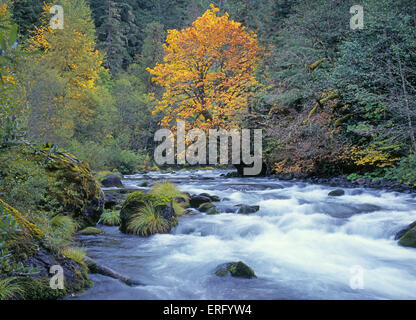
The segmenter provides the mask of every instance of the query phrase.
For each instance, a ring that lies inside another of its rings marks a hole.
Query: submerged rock
[[[241,261],[237,262],[234,262],[223,264],[217,267],[215,273],[216,275],[221,277],[225,276],[229,274],[233,277],[237,277],[250,279],[253,278],[257,278],[252,268],[251,268]]]
[[[345,195],[345,191],[341,189],[338,189],[334,190],[328,193],[328,196],[332,196],[334,197],[341,196]]]
[[[249,214],[254,213],[260,210],[260,206],[256,205],[252,206],[240,204],[235,206],[239,207],[239,209],[237,211],[237,213],[242,214]]]

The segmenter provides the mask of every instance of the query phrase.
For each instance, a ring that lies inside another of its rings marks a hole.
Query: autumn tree
[[[96,111],[95,108],[94,93],[96,89],[96,83],[103,71],[102,62],[99,52],[95,49],[96,43],[95,27],[91,18],[91,10],[84,0],[63,0],[58,3],[63,6],[65,16],[63,29],[52,29],[49,24],[50,16],[50,8],[55,2],[45,4],[42,19],[42,25],[36,28],[29,40],[29,50],[42,53],[33,57],[29,65],[33,70],[34,77],[28,77],[27,90],[28,102],[32,107],[31,115],[32,123],[31,128],[35,130],[34,135],[42,140],[59,143],[72,136],[76,127],[82,126],[89,122]],[[45,75],[45,81],[40,82],[35,79],[40,75]]]
[[[229,19],[228,13],[221,16],[217,16],[218,9],[211,4],[211,8],[193,22],[192,26],[181,30],[169,30],[166,41],[164,61],[148,71],[154,76],[153,80],[165,89],[164,93],[154,112],[163,112],[164,116],[161,122],[162,126],[171,127],[175,126],[175,120],[184,120],[188,127],[195,127],[205,130],[212,128],[227,128],[236,124],[236,115],[247,110],[248,100],[253,94],[251,88],[258,85],[254,74],[259,60],[259,53],[260,49],[255,34],[247,31],[241,24]]]

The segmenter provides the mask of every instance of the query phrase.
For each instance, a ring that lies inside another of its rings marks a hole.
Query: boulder
[[[101,184],[105,187],[123,187],[123,185],[119,176],[119,175],[111,173],[111,174],[106,175],[102,181],[101,180]]]
[[[114,194],[110,193],[105,193],[105,199],[104,208],[107,209],[112,209],[119,203],[118,199]]]
[[[345,191],[341,189],[337,189],[335,190],[334,190],[328,193],[328,196],[331,196],[336,197],[345,195]]]
[[[227,275],[231,275],[233,277],[245,278],[249,279],[257,277],[254,272],[252,268],[251,268],[241,261],[237,262],[226,263],[221,265],[216,268],[215,273],[218,276],[222,277]]]
[[[400,239],[398,243],[399,243],[399,245],[407,247],[411,247],[416,248],[416,226],[414,226],[414,227],[405,233]]]
[[[260,206],[256,205],[252,206],[239,204],[240,205],[235,205],[240,208],[237,211],[237,213],[242,214],[249,214],[254,213],[260,210]]]
[[[202,193],[198,195],[201,196],[202,196],[210,198],[212,202],[219,202],[220,200],[220,198],[219,197],[215,195],[211,195],[207,193]]]
[[[199,195],[192,195],[190,199],[190,207],[194,208],[198,208],[201,204],[208,202],[212,202],[211,201],[210,197],[203,196]]]
[[[40,195],[43,191],[43,196],[45,200],[38,201],[39,195],[34,196],[30,194],[25,195],[26,198],[31,197],[36,201],[40,211],[47,207],[50,211],[70,215],[84,225],[95,225],[104,209],[104,195],[98,183],[92,173],[88,164],[79,160],[74,156],[68,153],[62,152],[52,152],[50,146],[40,146],[21,144],[13,147],[4,149],[0,154],[0,175],[3,181],[7,181],[7,183],[2,185],[4,194],[10,194],[13,188],[18,182],[13,174],[15,172],[19,172],[19,179],[24,181],[35,178],[42,182],[42,186],[36,190]]]
[[[210,215],[215,214],[217,214],[216,206],[213,204],[209,202],[207,202],[202,204],[198,207],[198,209],[199,211],[204,212]]]
[[[395,236],[395,240],[398,240],[402,237],[409,231],[415,227],[416,227],[416,221],[415,221],[405,228],[399,231]]]

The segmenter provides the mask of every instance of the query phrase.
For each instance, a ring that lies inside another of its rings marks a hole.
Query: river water
[[[369,189],[345,189],[345,195],[340,197],[329,197],[327,193],[336,188],[299,182],[285,182],[270,178],[229,178],[219,177],[226,171],[215,170],[211,171],[182,171],[165,174],[155,172],[147,174],[154,179],[169,180],[176,183],[181,190],[194,194],[206,192],[224,199],[216,204],[221,214],[215,215],[196,214],[179,218],[179,225],[169,234],[159,234],[146,238],[121,234],[116,227],[102,227],[106,234],[97,236],[83,236],[81,240],[89,256],[98,262],[138,281],[144,285],[130,287],[117,280],[99,275],[91,275],[95,287],[72,299],[416,299],[416,249],[400,247],[394,239],[395,234],[416,219],[416,200],[414,195],[403,194]],[[240,260],[251,266],[257,275],[257,279],[242,279],[230,277],[217,277],[214,272],[216,267],[222,263]],[[150,178],[138,174],[126,177],[123,183],[126,188],[139,188],[140,183]],[[235,204],[260,205],[260,211],[248,215],[236,214]]]

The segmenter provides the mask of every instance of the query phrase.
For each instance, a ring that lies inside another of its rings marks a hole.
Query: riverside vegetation
[[[256,1],[160,0],[155,2],[131,0],[4,0],[0,7],[0,299],[57,299],[91,287],[87,268],[93,264],[74,241],[77,233],[92,236],[103,233],[95,225],[118,226],[122,232],[146,237],[156,233],[167,233],[180,223],[180,217],[198,212],[217,216],[217,197],[207,194],[191,195],[180,191],[177,186],[167,182],[144,179],[141,186],[146,192],[125,189],[121,180],[124,175],[158,169],[151,160],[155,148],[154,133],[162,126],[173,130],[177,119],[185,121],[187,129],[264,129],[264,174],[275,175],[282,180],[299,179],[342,186],[375,186],[386,189],[395,186],[410,193],[416,185],[416,143],[414,123],[416,119],[416,6],[414,0],[368,0],[364,6],[364,30],[349,29],[349,9],[356,1],[296,0]],[[60,264],[65,270],[65,290],[52,290],[49,286],[49,267]],[[414,222],[399,232],[396,239],[401,246],[416,247]],[[64,8],[64,29],[54,29],[49,25],[51,7],[57,4]],[[250,214],[259,210],[259,206],[239,205],[239,213]],[[236,268],[228,264],[220,273],[226,275]],[[111,184],[120,189],[101,191]],[[342,190],[330,195],[343,197]]]

